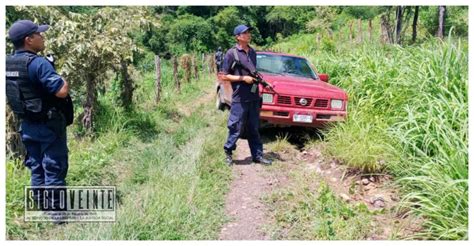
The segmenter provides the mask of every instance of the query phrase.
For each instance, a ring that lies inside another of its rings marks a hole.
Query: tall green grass
[[[333,41],[336,45],[335,50],[321,50],[293,48],[298,46],[298,38],[279,45],[284,51],[307,56],[315,65],[319,71],[330,75],[330,82],[343,88],[349,93],[348,119],[345,123],[337,124],[326,133],[327,149],[329,153],[342,160],[350,167],[359,169],[367,173],[388,172],[394,174],[405,195],[401,203],[423,218],[425,230],[416,235],[416,237],[436,239],[466,239],[468,220],[468,156],[467,139],[468,116],[467,77],[468,65],[466,40],[449,37],[443,41],[432,39],[413,46],[384,45],[377,42],[366,42],[359,44]],[[311,39],[307,36],[302,37],[304,43]]]

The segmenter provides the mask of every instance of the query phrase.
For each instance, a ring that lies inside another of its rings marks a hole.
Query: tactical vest
[[[47,112],[50,107],[50,102],[51,98],[44,92],[39,83],[34,83],[30,80],[28,70],[28,65],[38,56],[27,52],[21,55],[9,55],[6,60],[6,91],[7,101],[13,112],[21,119],[37,122],[43,122],[47,120]]]

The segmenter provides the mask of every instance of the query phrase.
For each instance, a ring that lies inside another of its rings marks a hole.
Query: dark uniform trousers
[[[236,143],[245,127],[246,127],[246,133],[248,142],[251,152],[251,154],[254,159],[263,155],[263,147],[258,130],[259,128],[260,102],[258,99],[257,101],[243,102],[232,102],[230,111],[230,115],[228,120],[228,124],[229,134],[226,142],[223,148],[227,151],[232,151],[236,149]]]
[[[65,180],[68,169],[68,159],[67,136],[66,132],[60,135],[54,132],[44,124],[25,121],[21,123],[21,138],[27,150],[27,154],[25,164],[31,171],[31,186],[66,186]],[[40,204],[44,210],[65,210],[66,202],[64,199],[62,202],[62,206],[60,206],[60,196],[65,196],[65,188],[57,188],[47,187],[48,194],[42,192],[44,188],[34,189],[34,199]],[[47,194],[46,198],[42,195]]]

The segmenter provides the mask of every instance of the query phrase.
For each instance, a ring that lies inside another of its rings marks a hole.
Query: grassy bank
[[[292,38],[275,46],[283,51],[305,56],[312,61],[320,72],[329,74],[331,83],[339,86],[348,92],[350,100],[348,107],[349,113],[349,121],[337,125],[326,133],[326,138],[328,153],[343,161],[346,165],[371,173],[388,172],[394,174],[405,195],[402,201],[403,206],[408,206],[418,215],[426,219],[425,230],[416,236],[423,238],[440,239],[466,239],[468,220],[468,157],[467,138],[468,116],[467,81],[467,41],[449,37],[443,41],[433,39],[411,46],[382,45],[378,41],[358,43],[343,41],[326,40],[329,44],[314,47],[311,43],[315,40],[311,34]]]

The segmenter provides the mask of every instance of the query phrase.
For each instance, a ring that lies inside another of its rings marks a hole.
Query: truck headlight
[[[343,105],[343,101],[342,100],[338,100],[332,99],[331,102],[331,108],[336,109],[342,109]]]
[[[263,92],[262,99],[263,103],[273,103],[273,96],[272,94],[264,93]]]

